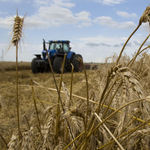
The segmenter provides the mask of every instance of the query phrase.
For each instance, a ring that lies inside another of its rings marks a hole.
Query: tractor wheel
[[[75,54],[77,55],[74,55],[72,62],[74,67],[74,71],[77,72],[82,72],[83,68],[83,66],[82,62],[81,62],[77,59],[81,58],[83,60],[82,56],[79,54]]]
[[[39,60],[39,58],[34,58],[31,63],[31,68],[33,73],[38,73],[39,71],[38,66],[36,62],[36,60]]]
[[[56,57],[54,60],[53,64],[53,68],[54,72],[59,73],[59,75],[62,71],[63,63],[63,58],[61,57]],[[65,67],[63,72],[64,74],[65,71]]]

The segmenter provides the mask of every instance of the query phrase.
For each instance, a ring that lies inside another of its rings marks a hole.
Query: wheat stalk
[[[104,127],[107,131],[112,137],[116,143],[117,143],[121,150],[125,150],[124,149],[122,146],[114,136],[105,124],[103,124]],[[94,115],[98,118],[99,122],[103,122],[102,121],[98,115],[96,114],[98,113],[94,113]]]
[[[22,18],[21,19],[18,15],[18,11],[17,9],[17,14],[15,18],[14,19],[13,31],[13,35],[10,46],[9,46],[8,50],[11,46],[11,45],[16,46],[16,91],[17,107],[17,113],[18,127],[19,139],[20,137],[20,127],[19,112],[19,106],[18,91],[18,41],[19,43],[21,36],[22,38],[22,32],[23,24],[25,16]]]
[[[8,150],[8,147],[6,141],[2,135],[0,135],[0,136],[6,147]]]
[[[41,125],[39,117],[36,103],[34,91],[33,84],[33,82],[31,78],[32,91],[32,93],[34,105],[36,112],[38,122],[39,126],[40,130],[41,129]]]

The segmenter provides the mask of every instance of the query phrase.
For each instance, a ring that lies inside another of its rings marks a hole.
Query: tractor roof
[[[48,42],[53,43],[70,43],[70,41],[68,40],[51,40]]]

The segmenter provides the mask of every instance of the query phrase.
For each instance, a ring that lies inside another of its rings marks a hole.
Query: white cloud
[[[75,15],[77,19],[77,20],[82,21],[90,21],[92,20],[88,17],[91,15],[89,12],[83,11],[81,12],[80,12],[76,14]]]
[[[39,10],[39,14],[37,14],[41,17],[40,18],[46,19],[44,20],[49,20],[52,24],[52,22],[56,22],[60,24],[70,24],[75,23],[74,17],[72,12],[69,9],[53,5],[54,6],[46,7],[40,7]]]
[[[61,7],[65,7],[70,8],[75,6],[75,4],[73,3],[69,3],[70,0],[53,0],[55,6],[56,5]]]
[[[47,28],[53,26],[59,26],[65,24],[71,24],[75,25],[79,27],[86,27],[91,25],[90,13],[86,11],[84,11],[74,14],[69,8],[74,6],[74,4],[69,3],[68,2],[66,6],[65,4],[66,0],[60,0],[56,1],[54,0],[54,4],[53,2],[50,6],[43,6],[39,7],[38,13],[36,14],[26,18],[25,21],[28,27],[33,29],[34,28]],[[64,6],[66,7],[63,7]]]
[[[66,24],[70,24],[74,25],[78,27],[86,27],[91,25],[90,13],[86,11],[82,11],[74,14],[70,9],[70,8],[75,6],[75,4],[73,3],[69,3],[69,0],[33,0],[35,1],[33,2],[40,6],[37,13],[31,16],[27,16],[24,21],[27,28],[34,29],[36,28],[41,29],[46,29],[53,26],[60,26]],[[0,27],[5,28],[7,28],[10,23],[8,20],[8,17],[4,18],[0,18]],[[51,1],[51,3],[49,2]]]
[[[12,26],[13,24],[13,17],[12,16],[4,18],[0,17],[0,27],[3,28],[9,28],[11,24]]]
[[[75,4],[73,3],[68,2],[71,0],[34,0],[34,4],[37,6],[43,6],[41,5],[46,6],[47,6],[51,4],[62,7],[65,7],[70,8],[75,6]]]
[[[124,2],[124,0],[95,0],[95,2],[101,3],[105,5],[119,4],[122,2]]]
[[[44,20],[43,21],[40,17],[39,19],[39,16],[33,15],[35,16],[28,17],[26,18],[24,22],[25,22],[26,27],[32,29],[36,28],[41,29],[45,29],[49,27],[50,25],[48,21]]]
[[[117,11],[117,15],[127,18],[134,17],[132,18],[136,18],[138,16],[134,13],[130,14],[126,12],[122,11]]]
[[[122,23],[114,21],[111,17],[105,16],[100,16],[102,17],[98,17],[94,19],[94,22],[100,24],[101,25],[108,26],[114,28],[120,29],[131,28],[135,28],[136,26],[133,22],[127,21],[129,22],[120,22]]]

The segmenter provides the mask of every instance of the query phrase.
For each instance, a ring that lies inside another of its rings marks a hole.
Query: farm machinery
[[[66,55],[66,56],[64,68],[64,72],[70,72],[72,67],[71,64],[74,66],[74,71],[77,72],[81,71],[83,70],[83,66],[82,63],[83,59],[82,56],[79,54],[74,53],[76,52],[71,51],[70,42],[71,41],[65,40],[53,41],[45,42],[44,38],[43,41],[43,49],[42,54],[35,54],[36,57],[34,58],[33,59],[31,63],[31,68],[33,73],[40,73],[48,71],[51,71],[47,56],[46,51],[47,48],[48,56],[50,59],[53,70],[57,73],[61,73],[62,71],[62,66],[65,53]],[[82,61],[79,60],[81,60],[82,58]]]

